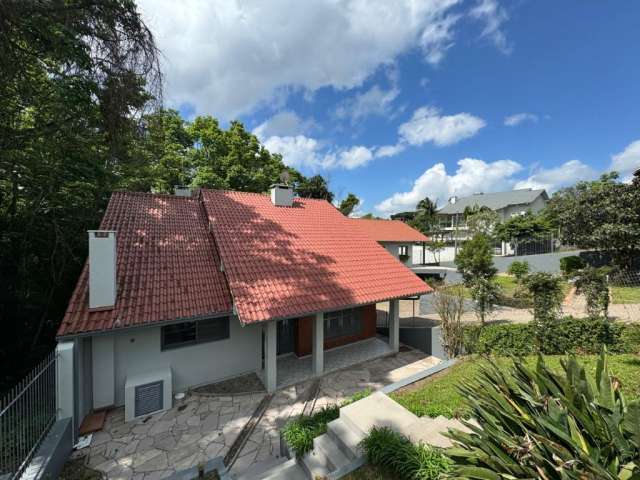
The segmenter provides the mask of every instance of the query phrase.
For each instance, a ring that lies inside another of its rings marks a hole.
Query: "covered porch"
[[[277,321],[269,321],[263,325],[263,366],[260,375],[267,391],[271,393],[283,387],[291,385],[347,367],[354,364],[360,363],[399,351],[399,300],[389,300],[389,333],[388,340],[374,335],[368,338],[343,344],[334,347],[332,341],[326,341],[325,337],[327,320],[325,312],[317,312],[310,320],[311,349],[309,355],[299,357],[293,353],[284,355],[278,355],[281,341]]]

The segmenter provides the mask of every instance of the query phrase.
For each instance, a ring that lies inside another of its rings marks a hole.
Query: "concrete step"
[[[341,450],[349,459],[353,460],[363,455],[362,450],[359,445],[365,436],[360,430],[356,430],[350,427],[341,417],[327,424],[327,435],[332,438]]]
[[[426,417],[421,418],[415,423],[407,426],[401,432],[413,442],[423,442],[437,447],[446,448],[452,446],[452,441],[444,435],[449,429],[456,429],[468,432],[470,430],[456,419],[448,419],[442,416],[434,418]]]
[[[404,428],[417,422],[418,417],[381,392],[376,392],[371,395],[357,402],[342,408],[340,413],[340,417],[347,424],[356,431],[360,431],[364,436],[374,427],[380,428],[384,427],[388,427],[395,431],[402,432]]]
[[[276,463],[262,464],[253,469],[248,470],[243,474],[235,479],[238,480],[274,480],[278,479],[293,480],[308,480],[308,477],[306,473],[297,463],[295,459],[280,459]]]
[[[323,450],[315,449],[310,452],[306,453],[298,463],[311,479],[322,478],[327,477],[332,470],[329,459]]]
[[[332,471],[339,469],[347,465],[350,461],[349,457],[341,451],[340,447],[328,434],[324,434],[314,439],[314,450],[321,450],[327,459]]]

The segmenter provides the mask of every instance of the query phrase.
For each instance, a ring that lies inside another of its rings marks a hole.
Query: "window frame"
[[[346,309],[324,313],[323,317],[324,339],[327,340],[332,340],[345,337],[349,337],[359,335],[362,333],[364,327],[362,309],[358,307],[354,308]],[[331,323],[334,322],[339,322],[341,326],[337,329],[337,333],[332,332]],[[349,324],[349,328],[344,327],[348,319]],[[345,317],[348,311],[350,316],[347,318]]]
[[[222,316],[220,317],[211,317],[198,320],[174,323],[161,326],[160,345],[162,351],[172,350],[220,341],[228,340],[230,337],[230,316]],[[178,326],[185,326],[193,323],[195,330],[195,336],[194,340],[179,342],[167,343],[167,329]],[[225,322],[222,326],[222,336],[217,338],[202,338],[203,333],[199,330],[202,326],[203,322]]]

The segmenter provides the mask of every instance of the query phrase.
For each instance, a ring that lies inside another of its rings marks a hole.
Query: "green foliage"
[[[313,439],[327,432],[327,424],[333,420],[339,418],[340,412],[340,408],[362,399],[371,394],[371,389],[367,389],[358,392],[338,405],[329,405],[316,412],[311,415],[301,415],[287,423],[281,431],[283,437],[298,458],[302,456],[313,449]]]
[[[478,479],[520,478],[571,479],[631,479],[640,477],[640,401],[626,402],[621,391],[620,382],[610,374],[606,357],[604,352],[599,359],[594,377],[588,377],[585,368],[573,357],[561,361],[562,373],[552,370],[541,356],[535,367],[530,367],[520,360],[515,360],[512,367],[505,371],[493,363],[483,367],[476,377],[463,383],[460,390],[478,425],[468,423],[471,433],[452,431],[448,435],[458,444],[446,452],[454,463],[452,474],[457,478]]]
[[[570,353],[577,353],[590,354],[599,353],[603,347],[614,353],[635,353],[640,351],[640,326],[636,324],[630,324],[611,322],[603,318],[582,318],[564,317],[554,323],[553,329],[545,330],[540,342],[543,346],[542,350],[550,354],[556,355]],[[483,328],[475,325],[468,325],[464,327],[464,348],[467,353],[489,354],[501,356],[514,355],[518,356],[534,354],[539,351],[538,344],[530,341],[536,334],[535,325],[529,324],[503,324],[489,325]]]
[[[436,480],[449,471],[450,463],[446,456],[442,454],[440,450],[421,443],[414,444],[403,436],[387,427],[373,428],[361,444],[366,454],[368,463],[381,467],[400,479],[415,480]]]
[[[507,272],[515,277],[518,281],[522,281],[525,276],[529,273],[530,267],[529,263],[525,260],[521,261],[516,261],[512,262],[508,268]]]
[[[462,315],[464,311],[464,287],[461,285],[452,285],[445,288],[439,288],[434,291],[432,302],[434,308],[441,320],[442,344],[444,350],[450,358],[456,357],[462,353],[464,341],[461,320]]]
[[[409,221],[409,225],[425,234],[428,234],[432,232],[437,223],[437,214],[436,216],[437,209],[436,204],[428,197],[426,197],[419,201],[416,208],[416,211],[412,219]]]
[[[602,316],[607,317],[609,304],[609,283],[608,276],[611,270],[607,267],[603,267],[597,268],[589,266],[578,271],[575,279],[576,293],[584,295],[586,300],[586,313],[590,316]]]
[[[359,198],[352,193],[349,193],[346,198],[341,201],[339,208],[340,212],[344,215],[348,217],[353,211],[360,203]]]
[[[543,236],[552,230],[552,226],[547,217],[541,214],[534,214],[529,210],[523,215],[517,215],[504,222],[497,225],[495,231],[495,235],[497,239],[507,242],[516,241],[523,239],[538,238]]]
[[[477,317],[483,325],[485,323],[487,315],[493,311],[495,305],[498,301],[500,292],[499,287],[495,282],[490,279],[479,277],[472,282],[470,289],[471,296],[474,301],[473,307]]]
[[[327,181],[320,175],[316,175],[308,178],[302,178],[295,186],[295,191],[301,198],[309,198],[324,199],[331,203],[335,195],[329,190]]]
[[[478,207],[477,205],[472,207],[466,207],[463,214],[465,221],[470,232],[474,235],[481,234],[490,238],[493,234],[497,226],[500,222],[500,217],[498,213],[486,207]]]
[[[560,258],[560,269],[562,273],[565,278],[572,278],[577,271],[581,269],[586,267],[586,263],[581,257],[577,256],[568,256]]]
[[[289,421],[283,428],[281,432],[285,440],[298,458],[302,456],[313,449],[313,439],[327,432],[327,424],[333,420],[339,418],[339,406],[335,405],[330,405],[323,408],[312,415],[302,415],[293,420]]]
[[[534,318],[532,322],[534,329],[535,338],[539,349],[544,353],[550,353],[543,339],[548,337],[552,333],[555,323],[559,317],[561,310],[561,305],[563,298],[563,291],[560,277],[544,272],[538,272],[526,276],[523,280],[523,284],[527,289],[531,297],[533,314]]]
[[[547,214],[559,227],[563,243],[586,249],[596,249],[610,253],[619,266],[628,267],[633,259],[637,257],[640,251],[640,211],[637,207],[640,203],[640,188],[631,184],[618,182],[618,173],[612,172],[603,175],[597,181],[579,182],[575,186],[563,189],[555,193],[546,208]]]
[[[489,240],[485,235],[475,235],[472,239],[465,242],[459,252],[455,260],[458,271],[462,276],[466,285],[470,287],[474,280],[478,278],[490,279],[497,273],[497,269],[493,266],[492,249]]]

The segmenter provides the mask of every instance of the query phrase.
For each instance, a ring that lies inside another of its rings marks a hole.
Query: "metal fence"
[[[56,420],[56,406],[55,351],[51,351],[47,357],[10,391],[0,403],[0,477],[8,474],[10,479],[17,479],[28,465],[40,444]]]

